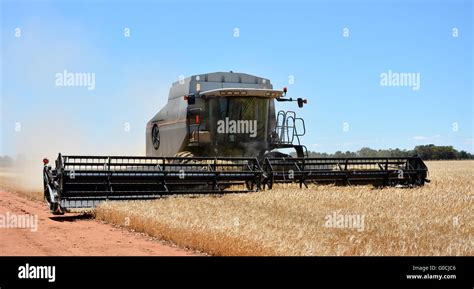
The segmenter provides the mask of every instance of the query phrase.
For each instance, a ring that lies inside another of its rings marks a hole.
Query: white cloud
[[[424,136],[418,135],[420,136],[414,136],[410,138],[409,139],[409,140],[422,141],[436,141],[440,139],[441,137],[440,133],[435,135],[431,136]]]
[[[409,139],[416,140],[424,140],[428,138],[424,136],[415,136]]]

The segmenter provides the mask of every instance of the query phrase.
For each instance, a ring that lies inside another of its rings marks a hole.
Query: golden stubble
[[[351,186],[347,187],[312,185],[307,189],[301,189],[296,185],[280,185],[271,190],[247,194],[232,194],[220,196],[184,197],[172,197],[151,201],[107,202],[98,207],[95,212],[96,218],[175,243],[181,246],[205,252],[214,255],[420,255],[473,255],[474,242],[472,209],[474,161],[437,161],[428,163],[431,183],[419,188],[374,188],[370,186]],[[364,217],[363,230],[349,227],[340,228],[327,226],[326,221],[329,215],[355,215]]]

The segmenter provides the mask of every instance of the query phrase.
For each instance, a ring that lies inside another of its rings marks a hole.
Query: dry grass
[[[117,202],[105,203],[96,210],[96,218],[117,224],[173,242],[179,245],[203,251],[215,255],[473,255],[473,218],[472,209],[474,161],[440,161],[428,163],[432,182],[423,187],[413,189],[393,188],[375,189],[369,186],[352,187],[312,186],[308,189],[300,189],[295,186],[280,187],[272,190],[250,194],[227,195],[220,197],[207,196],[196,198],[178,197],[146,202]],[[327,216],[332,214],[364,216],[364,228],[360,231],[355,228],[336,228],[324,226]]]
[[[474,161],[428,162],[432,182],[423,187],[413,189],[393,188],[375,189],[369,186],[350,187],[312,186],[308,189],[300,189],[293,185],[251,194],[236,194],[219,197],[208,196],[196,198],[178,197],[146,202],[117,202],[105,203],[96,210],[96,218],[117,224],[173,242],[179,245],[217,255],[473,255],[473,216],[472,212]],[[364,216],[363,231],[356,228],[337,228],[324,226],[327,216],[332,214]]]

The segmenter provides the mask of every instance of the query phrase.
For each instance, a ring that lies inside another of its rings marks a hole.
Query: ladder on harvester
[[[305,135],[306,131],[304,119],[297,117],[295,111],[284,111],[280,110],[277,115],[275,132],[277,136],[276,142],[279,146],[283,147],[287,146],[290,147],[301,148],[305,157],[308,157],[307,147],[301,144],[300,137]],[[299,126],[302,131],[297,130]]]

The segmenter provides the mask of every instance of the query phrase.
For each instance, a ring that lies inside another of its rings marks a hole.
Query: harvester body
[[[303,119],[297,117],[294,111],[275,111],[275,101],[296,101],[299,107],[303,107],[307,100],[300,98],[294,99],[285,97],[287,90],[274,90],[270,80],[248,74],[228,72],[216,72],[180,79],[171,86],[167,103],[146,125],[146,156],[71,156],[59,154],[54,169],[45,161],[43,173],[45,198],[53,214],[61,214],[72,208],[89,208],[107,200],[132,200],[155,199],[168,195],[183,194],[212,194],[254,192],[267,188],[271,189],[275,183],[298,183],[301,187],[313,183],[349,185],[356,184],[372,184],[376,186],[420,186],[427,182],[427,168],[420,158],[308,158],[305,147],[300,141],[306,130]],[[277,151],[283,148],[295,149],[295,157]]]
[[[283,142],[276,137],[277,116],[275,112],[275,100],[282,99],[284,92],[280,90],[274,90],[270,80],[252,75],[241,73],[216,72],[188,77],[173,83],[169,93],[168,102],[147,124],[146,139],[146,156],[152,156],[169,157],[185,151],[195,156],[209,157],[211,156],[260,157],[272,150],[285,147],[293,147],[302,155],[304,147],[297,143]],[[291,126],[297,124],[304,126],[303,120],[296,118],[284,120]],[[292,138],[298,137],[297,132]]]

